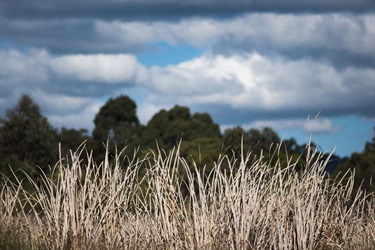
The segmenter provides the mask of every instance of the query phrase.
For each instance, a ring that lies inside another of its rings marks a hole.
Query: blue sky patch
[[[146,47],[143,52],[137,55],[137,58],[140,63],[148,67],[151,66],[155,66],[164,67],[171,64],[177,64],[201,55],[202,51],[187,44],[174,44],[172,45],[165,42],[157,42],[159,43],[152,44]]]

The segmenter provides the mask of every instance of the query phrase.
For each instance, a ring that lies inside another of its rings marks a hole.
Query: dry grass
[[[319,152],[310,150],[306,160],[307,166],[303,172],[295,171],[297,159],[289,159],[285,162],[278,162],[271,166],[260,157],[255,162],[249,153],[237,160],[221,156],[208,176],[202,176],[195,165],[180,157],[178,147],[168,153],[161,151],[151,153],[141,160],[131,156],[124,160],[123,152],[116,153],[115,159],[107,159],[99,165],[92,161],[92,156],[82,145],[76,152],[72,152],[69,160],[61,160],[53,169],[52,178],[45,175],[37,182],[29,177],[27,181],[31,182],[36,191],[31,193],[22,188],[21,180],[17,183],[12,183],[4,178],[1,185],[0,222],[0,248],[7,249],[214,249],[375,249],[375,207],[374,194],[357,193],[354,200],[350,200],[353,182],[353,174],[345,186],[339,179],[334,182],[328,180],[323,170],[327,162],[317,161],[322,156]],[[281,147],[274,149],[276,159]]]

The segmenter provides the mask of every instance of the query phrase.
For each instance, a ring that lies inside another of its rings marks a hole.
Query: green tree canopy
[[[272,144],[280,143],[280,139],[278,135],[275,131],[268,127],[266,127],[260,130],[253,128],[246,131],[241,127],[237,126],[232,128],[227,129],[224,131],[223,140],[224,146],[229,148],[234,151],[235,154],[238,155],[241,153],[241,146],[243,146],[243,150],[245,154],[250,151],[254,154],[258,155],[262,152],[267,153],[270,148]]]
[[[235,127],[226,129],[224,132],[223,136],[223,140],[224,146],[229,148],[231,150],[238,154],[241,152],[241,147],[243,144],[243,149],[245,154],[249,149],[250,141],[248,136],[246,136],[246,132],[245,131],[242,127],[238,126]]]
[[[255,151],[259,154],[261,150],[265,151],[269,150],[272,144],[280,143],[280,138],[276,132],[269,127],[265,127],[261,130],[255,129],[254,128],[250,129],[247,133],[248,139],[249,137],[250,145],[251,149]]]
[[[65,156],[69,154],[69,150],[71,150],[75,151],[80,145],[86,141],[86,146],[91,149],[93,142],[92,138],[88,135],[88,131],[85,129],[81,129],[77,130],[72,128],[67,128],[63,127],[59,130],[58,135],[58,142],[61,143],[62,155]]]
[[[205,168],[205,174],[207,174],[211,171],[214,166],[214,163],[218,161],[220,153],[222,153],[222,140],[218,137],[206,137],[202,138],[197,138],[191,141],[184,141],[181,145],[181,156],[194,161],[198,168],[201,169]]]
[[[348,160],[343,163],[340,167],[335,170],[334,176],[345,173],[346,171],[350,169],[355,171],[355,185],[354,187],[355,191],[360,188],[368,191],[375,192],[375,127],[374,130],[374,135],[371,142],[370,141],[365,144],[363,152],[358,153],[356,152],[352,154]]]
[[[205,113],[195,113],[192,117],[189,108],[180,106],[174,106],[170,111],[162,110],[153,116],[148,123],[146,128],[147,132],[146,140],[152,144],[156,139],[161,147],[171,148],[182,139],[184,141],[191,141],[200,138],[210,138],[214,137],[219,138],[221,137],[219,126],[213,122],[210,116]]]
[[[0,118],[0,158],[3,159],[2,163],[2,167],[5,172],[8,167],[7,164],[12,165],[11,163],[22,163],[24,168],[28,165],[31,169],[37,165],[44,168],[48,165],[53,165],[58,159],[56,144],[56,132],[49,123],[47,119],[42,114],[39,106],[27,95],[22,95],[19,100],[18,104],[13,108],[7,110],[5,117]],[[13,165],[12,168],[17,167]]]
[[[99,113],[95,117],[94,121],[95,127],[93,131],[93,139],[98,141],[103,142],[107,141],[108,139],[116,143],[119,148],[125,147],[125,144],[131,146],[138,146],[141,142],[141,138],[140,123],[136,114],[136,104],[133,100],[126,96],[121,96],[114,99],[109,99],[105,105],[101,107]]]

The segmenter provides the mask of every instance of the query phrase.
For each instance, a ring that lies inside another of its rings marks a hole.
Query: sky
[[[166,1],[92,1],[20,1],[0,0],[0,115],[4,116],[7,109],[15,106],[21,94],[27,94],[39,104],[43,113],[54,127],[81,128],[92,130],[94,117],[109,98],[126,95],[137,103],[137,114],[142,124],[146,124],[153,115],[162,109],[169,109],[176,105],[189,107],[191,112],[208,112],[222,130],[239,125],[246,129],[272,127],[282,139],[296,138],[299,144],[304,144],[310,139],[324,151],[334,150],[341,157],[362,151],[366,141],[370,141],[374,135],[375,119],[375,0],[338,0],[256,1],[252,0]]]

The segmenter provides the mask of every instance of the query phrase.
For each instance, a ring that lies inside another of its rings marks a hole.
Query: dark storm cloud
[[[358,14],[339,12],[327,14],[301,14],[292,15],[276,14],[272,13],[244,15],[245,20],[242,25],[248,23],[248,27],[242,31],[230,32],[229,35],[224,36],[213,45],[213,52],[228,55],[256,51],[263,55],[271,57],[280,55],[280,54],[293,60],[308,58],[323,62],[328,62],[338,68],[344,68],[351,65],[355,65],[359,67],[371,68],[375,66],[375,52],[374,48],[375,40],[374,32],[375,24],[375,20],[373,14]]]
[[[375,5],[373,1],[250,1],[206,1],[202,2],[194,1],[143,1],[139,2],[127,1],[104,2],[92,1],[71,2],[45,1],[19,1],[15,3],[11,1],[2,1],[0,13],[0,30],[3,44],[9,42],[15,45],[46,49],[50,52],[59,54],[78,53],[122,53],[126,52],[135,53],[141,52],[147,42],[157,42],[132,40],[130,35],[119,38],[120,30],[105,35],[98,29],[98,24],[108,25],[114,22],[124,23],[135,22],[141,22],[145,23],[156,22],[177,23],[192,17],[208,18],[213,20],[233,18],[250,13],[288,13],[301,15],[315,13],[329,13],[340,12],[361,14],[375,11]],[[255,39],[246,36],[243,40],[232,39],[238,34],[229,34],[219,40],[215,46],[220,53],[236,50],[250,51],[255,49],[259,51],[274,51],[276,40],[267,41],[263,39]],[[291,56],[308,54],[320,56],[319,54],[309,50],[314,48],[299,47],[276,48],[281,52]],[[338,36],[327,28],[326,32],[335,43],[339,43],[342,33]],[[374,57],[370,58],[353,57],[367,66],[375,61]],[[343,51],[345,60],[337,60],[343,63],[347,60],[352,60],[352,54]],[[333,58],[323,51],[323,56],[330,60]],[[323,26],[320,31],[325,31]],[[262,22],[256,25],[262,26]]]
[[[337,46],[337,48],[326,48],[322,46],[317,46],[313,44],[306,46],[300,46],[302,47],[294,46],[286,47],[282,48],[276,44],[269,43],[270,40],[266,41],[264,40],[252,42],[246,41],[239,42],[226,40],[223,40],[216,44],[215,44],[212,50],[215,53],[229,56],[234,54],[245,53],[249,53],[256,51],[261,54],[271,57],[279,56],[280,54],[292,60],[298,60],[306,57],[324,63],[329,63],[333,65],[338,69],[343,69],[349,66],[355,65],[356,67],[363,68],[373,68],[375,65],[375,53],[358,53],[358,51],[349,51]],[[375,43],[375,37],[373,37],[374,45]]]
[[[66,1],[17,1],[16,5],[13,1],[2,1],[2,6],[1,15],[6,18],[27,19],[83,18],[87,18],[113,20],[119,19],[126,20],[134,20],[177,19],[181,17],[202,16],[227,17],[247,12],[277,12],[288,13],[303,12],[318,13],[342,11],[353,12],[366,12],[374,10],[374,2],[371,0],[347,1],[349,0],[335,1],[281,1],[256,1],[252,0],[234,1],[225,0],[199,1],[129,1],[76,1],[72,2]]]
[[[55,79],[42,88],[46,93],[56,94],[63,93],[68,96],[77,97],[83,97],[87,98],[100,97],[103,95],[103,89],[105,89],[107,94],[113,94],[117,93],[122,90],[125,86],[117,85],[105,85],[104,87],[102,82],[91,82],[86,84],[81,81],[67,80],[57,80]],[[32,90],[27,91],[31,92]]]
[[[124,44],[114,40],[102,36],[95,31],[95,24],[92,20],[82,19],[57,19],[49,20],[33,19],[29,20],[23,19],[17,19],[15,20],[3,20],[0,24],[2,40],[12,42],[20,46],[24,46],[36,48],[45,48],[54,53],[61,54],[82,53],[86,54],[100,51],[103,53],[113,53],[121,51],[138,51],[141,49],[141,45],[135,44]]]

